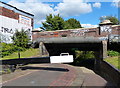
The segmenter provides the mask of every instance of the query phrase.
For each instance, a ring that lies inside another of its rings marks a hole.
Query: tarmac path
[[[86,86],[102,86],[99,88],[103,88],[109,83],[106,80],[96,74],[91,70],[87,69],[84,67],[77,67],[65,64],[35,64],[33,65],[29,65],[21,67],[22,71],[17,71],[13,73],[4,75],[2,77],[2,81],[3,79],[1,86],[2,84],[2,88],[7,88],[7,86],[11,88],[18,88],[20,87],[25,88],[30,87],[30,88],[46,86],[46,87],[51,88],[53,87],[56,88],[56,86],[59,87],[57,86],[64,88],[69,88],[71,85],[74,88],[82,88]]]

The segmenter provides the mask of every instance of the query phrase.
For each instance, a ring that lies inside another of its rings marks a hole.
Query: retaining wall
[[[119,88],[120,88],[120,70],[119,70],[115,68],[110,64],[105,61],[102,61],[101,64],[101,72],[102,76],[106,78],[106,79],[111,81],[113,83]]]

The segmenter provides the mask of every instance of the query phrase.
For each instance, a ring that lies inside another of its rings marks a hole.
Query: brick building
[[[0,33],[2,42],[8,43],[12,43],[11,35],[12,37],[13,35],[14,34],[16,30],[20,30],[19,31],[23,29],[24,30],[28,32],[29,36],[29,37],[32,41],[32,35],[33,25],[33,21],[34,15],[27,12],[21,10],[13,6],[0,1]]]

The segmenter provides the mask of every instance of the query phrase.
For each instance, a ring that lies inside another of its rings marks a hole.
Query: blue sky
[[[34,14],[34,28],[37,28],[43,25],[41,23],[45,21],[45,17],[51,13],[51,14],[55,15],[59,13],[62,18],[63,16],[64,20],[66,20],[70,18],[74,18],[80,21],[81,25],[84,27],[96,27],[99,23],[100,22],[99,18],[102,16],[116,16],[118,19],[118,10],[120,6],[116,1],[120,1],[120,0],[111,0],[111,2],[105,2],[107,0],[104,0],[104,2],[101,2],[98,0],[97,1],[96,3],[96,0],[88,0],[88,2],[85,2],[85,0],[41,0],[43,1],[39,0],[0,0],[2,1],[10,4],[22,10],[24,10],[30,13]]]

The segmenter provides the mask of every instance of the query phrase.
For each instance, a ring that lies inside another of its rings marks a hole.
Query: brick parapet
[[[97,37],[105,37],[109,35],[110,34],[115,35],[116,33],[116,35],[120,34],[120,26],[118,25],[114,26],[112,26],[112,30],[111,33],[107,32],[100,33],[100,28],[99,27],[95,28],[80,28],[76,29],[64,30],[50,31],[38,32],[40,31],[37,32],[33,31],[32,34],[33,32],[32,37],[33,35],[33,40],[35,40],[37,38],[45,38],[49,37],[47,38],[56,37],[74,37],[79,36],[90,37],[88,36]]]

